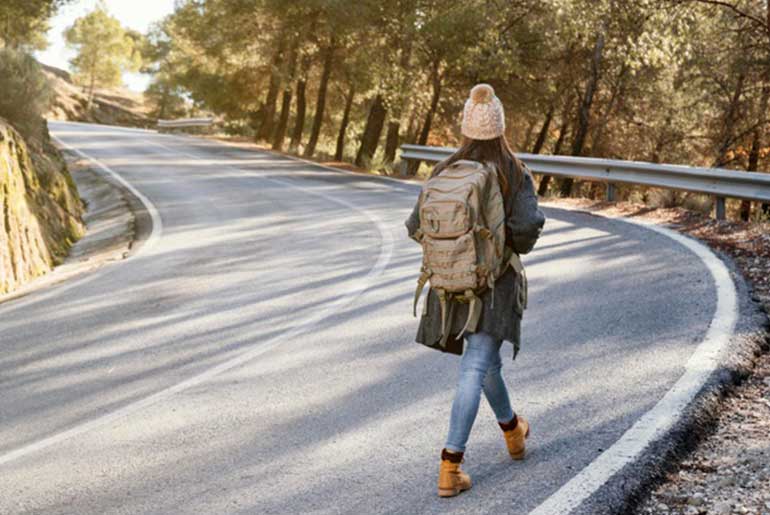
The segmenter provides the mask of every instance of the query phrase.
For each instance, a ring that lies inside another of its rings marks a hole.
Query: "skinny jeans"
[[[512,420],[514,416],[505,383],[501,374],[502,363],[500,355],[501,341],[484,332],[477,332],[466,335],[466,345],[461,358],[459,378],[450,416],[449,432],[445,446],[447,450],[454,452],[464,452],[469,435],[478,411],[482,390],[499,423],[506,423]]]

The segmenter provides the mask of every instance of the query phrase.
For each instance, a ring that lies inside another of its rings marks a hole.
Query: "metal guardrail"
[[[593,158],[516,153],[516,154],[534,173],[562,177],[569,177],[607,183],[607,200],[615,200],[615,184],[628,184],[648,186],[714,195],[716,199],[716,219],[725,219],[725,198],[743,199],[770,203],[770,174],[744,172],[732,170],[712,168],[699,168],[675,165]],[[404,144],[401,148],[401,158],[403,162],[414,161],[439,162],[449,156],[457,149],[445,147],[423,146]]]
[[[175,128],[198,127],[208,127],[214,123],[214,118],[210,117],[205,118],[194,118],[170,120],[165,120],[159,119],[157,123],[158,128]]]

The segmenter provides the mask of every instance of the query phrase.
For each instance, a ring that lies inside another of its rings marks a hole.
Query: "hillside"
[[[0,203],[2,207],[0,229],[0,294],[8,292],[38,276],[45,274],[65,257],[70,247],[85,232],[81,217],[84,209],[75,186],[62,160],[49,142],[31,143],[35,148],[31,150],[17,131],[0,118],[0,162],[3,172],[0,176]]]
[[[50,119],[99,123],[103,124],[139,127],[154,127],[155,121],[148,117],[143,95],[120,88],[106,90],[96,89],[94,97],[93,106],[90,112],[86,110],[87,102],[87,96],[80,87],[74,84],[69,73],[61,69],[42,64],[42,68],[50,83],[53,92],[52,105],[46,117]]]

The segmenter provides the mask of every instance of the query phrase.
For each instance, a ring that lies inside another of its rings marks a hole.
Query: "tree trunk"
[[[266,99],[261,110],[261,122],[257,134],[257,139],[262,140],[266,140],[273,131],[276,106],[280,85],[277,74],[271,74],[270,83]]]
[[[355,92],[355,87],[353,82],[351,82],[348,92],[346,96],[345,104],[341,123],[337,139],[335,153],[334,157],[335,161],[342,161],[344,156],[344,147],[346,131],[349,124],[350,112],[351,110]]]
[[[593,156],[602,155],[601,145],[603,142],[606,131],[606,127],[609,122],[617,104],[623,99],[625,93],[626,77],[628,70],[628,66],[623,64],[618,74],[615,85],[612,89],[611,95],[605,111],[599,120],[593,132],[591,146]]]
[[[368,165],[375,153],[383,127],[386,114],[386,111],[383,100],[382,95],[378,94],[375,98],[370,108],[365,128],[357,154],[355,161],[356,166],[363,167]]]
[[[158,103],[158,118],[162,120],[166,118],[167,102],[168,96],[168,88],[164,86],[161,86],[161,94],[160,99]]]
[[[257,131],[256,138],[260,140],[269,140],[273,132],[277,98],[280,90],[281,80],[280,66],[282,61],[286,45],[286,36],[282,33],[279,37],[279,41],[270,63],[270,75],[268,91],[266,98],[261,108],[261,118],[260,125]]]
[[[542,126],[531,152],[534,154],[538,154],[542,151],[552,120],[554,112],[554,108],[555,107],[551,106],[548,111],[545,119]]]
[[[578,122],[572,147],[571,156],[581,156],[583,152],[585,142],[589,127],[591,110],[593,102],[600,76],[600,68],[603,57],[603,52],[605,41],[604,29],[597,36],[591,63],[591,75],[587,84],[582,101],[579,108],[578,117]],[[574,180],[570,178],[566,178],[562,183],[560,192],[563,197],[569,196],[571,192]]]
[[[735,135],[735,127],[738,116],[738,108],[742,94],[743,96],[746,72],[742,70],[737,79],[734,92],[724,117],[724,124],[717,151],[717,156],[712,167],[724,167],[729,161],[727,157]]]
[[[432,77],[432,94],[430,106],[425,118],[418,141],[418,145],[426,145],[427,143],[432,124],[433,119],[437,110],[442,88],[442,78],[438,71],[438,63],[436,63],[433,68]]]
[[[384,159],[385,163],[390,164],[394,162],[397,149],[399,144],[401,123],[403,111],[406,101],[407,90],[412,79],[412,74],[405,73],[402,76],[399,86],[397,99],[391,105],[391,119],[388,124],[384,154]],[[403,24],[401,32],[402,36],[397,38],[398,42],[402,44],[399,65],[402,70],[408,70],[411,57],[413,38],[409,37],[403,37],[403,34],[408,31],[408,26]]]
[[[770,102],[770,68],[768,68],[765,74],[765,81],[762,87],[762,91],[760,99],[759,111],[760,117],[753,131],[752,144],[746,170],[749,172],[755,172],[758,170],[760,155],[764,137],[767,120],[768,103]],[[741,220],[746,221],[750,220],[751,210],[751,202],[745,199],[741,204],[740,214]],[[770,27],[770,6],[768,6],[768,23]]]
[[[282,150],[287,126],[290,108],[292,93],[291,88],[286,88],[283,93],[281,110],[277,127],[276,128],[272,144],[272,148],[279,151]]]
[[[305,94],[306,90],[306,80],[303,76],[297,83],[296,90],[297,94],[296,105],[296,114],[294,126],[290,142],[289,150],[292,152],[296,152],[299,146],[304,128],[304,123],[306,108],[306,98]]]
[[[406,142],[411,143],[415,143],[417,135],[416,120],[416,109],[413,105],[410,111],[409,120],[407,125]]]
[[[431,102],[423,123],[417,142],[418,145],[426,145],[427,143],[433,120],[438,107],[439,102],[442,89],[442,77],[439,73],[438,69],[439,63],[434,63],[431,74],[432,80],[432,93]],[[420,161],[410,161],[406,169],[407,175],[411,176],[415,175],[420,165]]]
[[[525,132],[524,133],[524,138],[521,144],[518,148],[524,149],[529,148],[532,141],[532,137],[537,121],[536,119],[531,119],[528,124]],[[510,117],[506,122],[506,126],[512,126]]]
[[[594,53],[591,65],[591,76],[587,85],[584,96],[580,106],[578,120],[578,125],[573,143],[571,156],[580,156],[582,153],[589,127],[591,110],[593,102],[600,76],[600,69],[602,58],[605,37],[603,32],[598,35],[594,50]]]
[[[655,163],[661,163],[661,155],[667,144],[667,138],[672,122],[672,115],[667,115],[662,129],[658,131],[656,143],[650,158],[650,162]]]
[[[552,154],[555,155],[559,155],[564,141],[569,128],[569,108],[567,108],[563,114],[563,118],[561,126],[559,130],[559,135],[555,143]],[[551,175],[547,175],[542,178],[538,188],[538,195],[543,196],[547,193],[549,184],[551,180]]]
[[[749,155],[748,163],[746,169],[747,172],[756,172],[758,168],[761,141],[760,132],[758,128],[753,131],[752,143]],[[751,213],[751,202],[748,200],[742,200],[740,208],[740,219],[744,221],[748,221]]]
[[[88,113],[91,111],[93,99],[95,84],[95,72],[91,73],[90,81],[88,89],[87,101],[87,105],[86,109]]]
[[[393,120],[388,123],[385,148],[384,153],[384,162],[391,165],[395,159],[395,155],[399,144],[399,138],[400,122],[397,120]]]
[[[333,37],[325,51],[322,73],[318,93],[314,118],[310,138],[303,154],[306,157],[311,157],[315,152],[323,120],[328,84],[330,77],[336,43]]]
[[[548,132],[553,117],[554,109],[553,104],[547,112],[546,117],[537,138],[535,143],[532,149],[532,154],[538,154],[542,151]],[[541,185],[545,180],[546,176],[541,178]],[[538,187],[538,192],[540,191],[540,187]],[[547,182],[545,187],[547,188]]]
[[[272,143],[273,150],[282,150],[288,124],[288,120],[290,112],[292,93],[291,85],[294,79],[296,73],[296,69],[298,52],[298,45],[296,41],[291,50],[286,70],[287,72],[287,80],[284,88],[280,113],[278,123],[273,134]]]

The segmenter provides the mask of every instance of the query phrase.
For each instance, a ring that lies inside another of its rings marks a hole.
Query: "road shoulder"
[[[86,234],[73,245],[63,263],[48,273],[5,295],[0,296],[0,304],[14,300],[93,271],[108,263],[122,260],[135,253],[148,231],[148,222],[139,202],[123,187],[104,175],[97,172],[89,161],[63,149],[63,155],[80,194],[87,207],[83,220],[86,226]]]
[[[643,450],[614,473],[578,506],[574,505],[576,513],[631,513],[639,509],[640,503],[650,495],[650,491],[700,443],[713,432],[718,414],[725,408],[724,397],[732,393],[739,383],[751,374],[758,359],[766,349],[768,299],[769,284],[762,281],[769,276],[756,267],[754,246],[770,242],[760,231],[743,231],[728,244],[727,240],[735,233],[734,228],[710,221],[706,216],[690,220],[671,215],[681,214],[652,209],[642,206],[626,206],[573,199],[560,199],[550,203],[551,207],[583,211],[612,218],[643,220],[684,235],[676,239],[686,238],[700,241],[717,256],[716,260],[734,285],[736,319],[734,328],[724,340],[718,362],[703,368],[696,390],[686,403],[670,411],[671,426],[644,441]],[[355,173],[347,170],[339,170],[325,164],[315,164],[320,167],[346,174]],[[254,150],[249,145],[217,142],[232,147]],[[370,175],[374,179],[402,182],[395,178]],[[711,323],[719,326],[719,319]],[[711,358],[703,358],[704,363]]]
[[[767,286],[762,280],[767,276],[759,271],[770,268],[764,249],[765,237],[760,231],[755,235],[734,223],[711,220],[706,216],[680,210],[652,209],[631,205],[589,201],[584,199],[558,199],[548,205],[580,210],[597,215],[641,220],[674,230],[706,244],[728,269],[736,288],[738,307],[738,317],[733,335],[718,367],[711,373],[698,394],[683,411],[671,430],[651,443],[640,458],[627,465],[584,502],[574,513],[583,514],[618,513],[672,513],[692,515],[710,513],[770,513],[770,508],[763,504],[769,500],[759,495],[746,495],[743,483],[737,481],[729,485],[719,483],[724,472],[706,465],[699,476],[685,472],[692,463],[729,463],[737,445],[720,445],[722,439],[738,443],[737,448],[750,449],[763,445],[763,440],[747,429],[745,424],[735,422],[734,407],[746,405],[735,400],[754,384],[767,385],[763,378],[764,363],[770,359],[770,325]],[[743,453],[744,469],[753,470],[751,463],[746,463],[747,454]],[[719,495],[706,496],[704,492],[719,490]],[[770,413],[765,406],[764,421],[770,420]],[[728,505],[735,511],[724,511]]]

